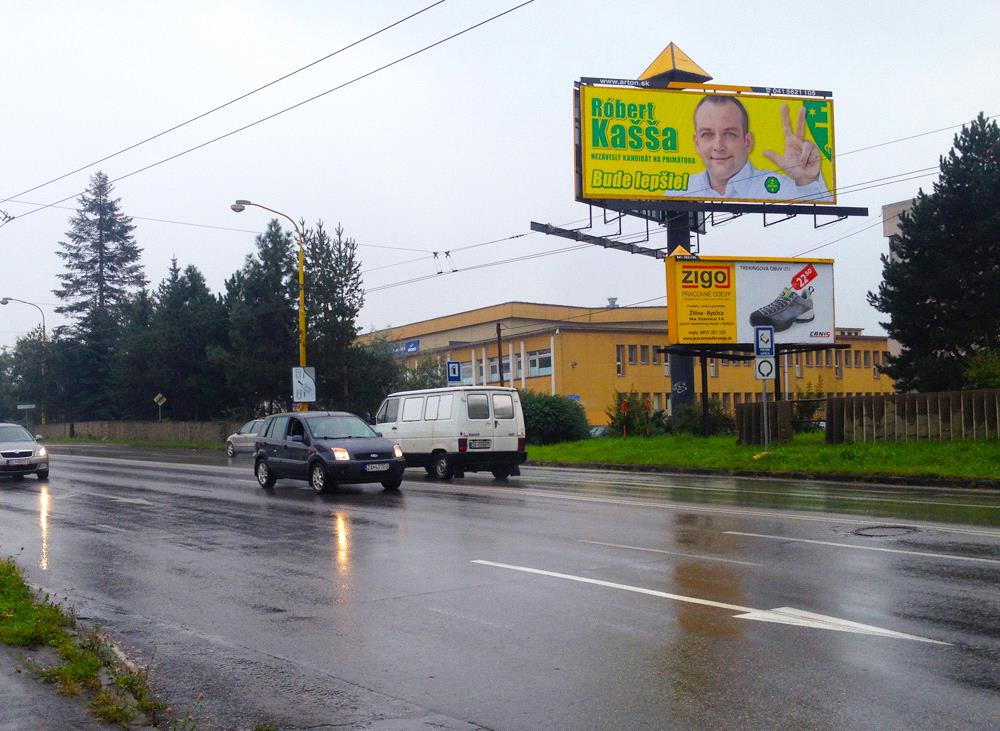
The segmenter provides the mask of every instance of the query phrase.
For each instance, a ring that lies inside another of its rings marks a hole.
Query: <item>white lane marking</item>
[[[101,498],[123,503],[147,506],[152,506],[151,502],[143,498],[131,498],[104,494],[100,493],[85,491],[66,491],[65,497],[89,496]]]
[[[748,490],[741,488],[685,485],[687,484],[668,484],[653,482],[634,482],[613,480],[605,483],[615,487],[626,487],[662,490],[667,489],[680,489],[701,492],[714,492],[744,495],[761,495],[793,498],[832,499],[865,502],[885,502],[918,505],[975,508],[1000,510],[1000,504],[961,503],[943,502],[931,500],[910,499],[903,497],[865,495],[861,496],[837,492],[824,495],[813,492],[788,492],[769,490]],[[569,484],[593,484],[596,480],[559,478],[559,482]]]
[[[710,556],[677,552],[660,549],[640,547],[620,544],[579,539],[578,542],[609,547],[649,552],[697,559],[711,561],[725,562],[748,566],[757,567],[761,566],[761,564],[753,562]]]
[[[762,610],[638,587],[595,579],[532,568],[476,559],[471,563],[584,583],[693,604],[736,611],[735,618],[776,623],[900,639],[907,639],[922,642],[950,646],[950,643],[898,632],[871,625],[867,625],[790,607],[781,607],[771,610]]]
[[[955,560],[989,563],[993,564],[1000,564],[1000,560],[956,555],[878,547],[805,539],[782,536],[734,531],[724,531],[725,534],[812,544],[844,548],[892,553]]]

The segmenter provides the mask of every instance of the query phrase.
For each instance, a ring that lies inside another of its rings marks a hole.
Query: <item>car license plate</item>
[[[491,440],[485,439],[480,439],[476,440],[469,440],[469,449],[486,449],[490,448],[491,444]]]
[[[388,471],[390,468],[390,464],[386,463],[373,463],[365,465],[365,470],[369,472],[375,472]]]
[[[30,458],[11,458],[6,460],[6,464],[11,466],[22,465],[26,465],[30,463]]]

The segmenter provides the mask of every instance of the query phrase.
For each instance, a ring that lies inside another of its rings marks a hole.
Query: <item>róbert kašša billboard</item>
[[[637,88],[580,84],[580,176],[578,188],[584,200],[616,199],[629,200],[721,200],[728,201],[833,204],[837,201],[834,156],[833,99],[796,96],[724,93],[713,89],[685,90]]]

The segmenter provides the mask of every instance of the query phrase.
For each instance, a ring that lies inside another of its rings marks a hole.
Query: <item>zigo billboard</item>
[[[667,257],[666,262],[668,324],[668,343],[673,344],[753,344],[755,326],[772,326],[777,344],[829,344],[834,342],[834,300],[833,259],[732,258],[712,257]]]
[[[604,86],[579,85],[579,156],[577,190],[580,200],[620,199],[627,200],[710,200],[826,204],[836,203],[833,107],[832,98],[809,98],[807,90],[776,90],[787,94],[734,94],[708,88],[692,91]]]

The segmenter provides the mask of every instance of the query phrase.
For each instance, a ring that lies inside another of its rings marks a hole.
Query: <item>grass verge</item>
[[[987,440],[943,442],[825,444],[823,433],[798,434],[789,444],[774,445],[765,453],[759,446],[735,444],[735,437],[700,437],[687,435],[629,438],[609,437],[542,446],[528,445],[529,462],[620,465],[759,474],[783,474],[848,477],[870,480],[886,479],[943,480],[1000,486],[1000,442]]]
[[[124,727],[135,721],[157,726],[163,706],[155,697],[148,683],[148,669],[131,669],[115,652],[107,635],[102,635],[99,627],[85,628],[78,623],[74,611],[50,600],[50,596],[31,591],[14,559],[0,559],[0,643],[37,652],[54,660],[38,660],[26,655],[24,659],[25,666],[38,678],[55,685],[60,694],[71,696],[86,695],[90,697],[88,706],[98,719]]]

